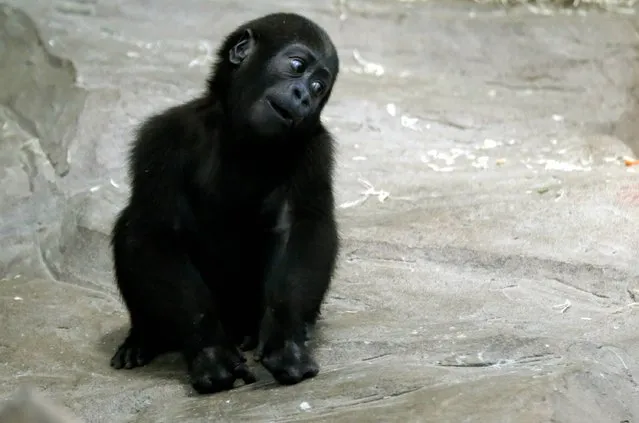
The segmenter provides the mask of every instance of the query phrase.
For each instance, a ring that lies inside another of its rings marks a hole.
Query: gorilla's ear
[[[232,64],[238,65],[249,55],[255,44],[255,39],[253,31],[250,29],[246,29],[241,36],[234,46],[229,50],[229,59]]]

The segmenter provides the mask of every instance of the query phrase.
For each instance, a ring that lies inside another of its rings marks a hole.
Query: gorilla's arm
[[[194,140],[195,136],[188,127],[188,122],[182,116],[186,107],[182,106],[170,109],[149,119],[137,131],[137,141],[133,146],[130,157],[131,163],[130,176],[132,180],[131,201],[134,205],[131,209],[135,209],[139,216],[130,217],[143,220],[149,229],[172,232],[177,235],[186,230],[195,228],[195,218],[184,189],[187,185],[188,173],[189,152],[183,145],[189,145],[188,139]]]
[[[275,236],[276,246],[270,274],[265,284],[266,309],[261,331],[257,356],[280,383],[295,383],[302,379],[316,374],[319,368],[305,346],[306,326],[314,324],[334,271],[339,240],[333,213],[334,207],[334,195],[330,184],[331,170],[330,157],[319,154],[315,163],[322,165],[312,174],[298,175],[298,183],[294,190],[290,232]],[[327,137],[320,142],[330,143]]]

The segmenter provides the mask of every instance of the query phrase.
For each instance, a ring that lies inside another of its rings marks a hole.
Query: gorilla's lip
[[[293,117],[289,111],[272,100],[267,98],[267,102],[274,111],[285,121],[289,124],[292,124],[294,120]]]

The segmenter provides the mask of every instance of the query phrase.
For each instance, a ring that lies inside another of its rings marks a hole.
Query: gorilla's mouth
[[[270,100],[267,100],[268,103],[277,114],[284,120],[289,124],[292,124],[294,120],[293,117],[289,111],[278,105],[274,102]]]

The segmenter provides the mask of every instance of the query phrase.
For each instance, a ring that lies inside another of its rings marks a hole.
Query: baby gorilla
[[[229,35],[220,48],[205,92],[198,98],[151,117],[139,129],[130,154],[131,192],[127,206],[120,212],[112,232],[115,278],[130,317],[130,332],[111,360],[113,368],[131,368],[144,365],[163,352],[182,351],[193,388],[202,394],[231,389],[238,377],[249,383],[255,381],[240,350],[257,349],[255,355],[280,384],[293,384],[316,375],[320,369],[305,343],[308,329],[315,323],[333,275],[339,243],[334,213],[333,174],[334,162],[333,139],[319,119],[338,75],[339,62],[336,49],[324,29],[298,14],[275,13],[245,23]]]

